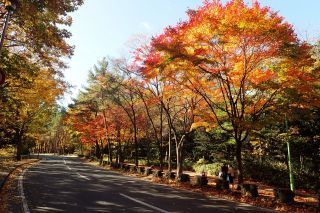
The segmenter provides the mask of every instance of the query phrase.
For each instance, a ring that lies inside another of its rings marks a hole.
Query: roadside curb
[[[34,159],[33,161],[27,162],[17,165],[15,165],[15,166],[12,170],[11,169],[8,173],[1,181],[0,179],[0,195],[2,192],[2,190],[4,186],[8,179],[13,173],[14,172],[19,168],[20,168],[28,164],[30,164],[35,163],[40,161],[40,159]]]

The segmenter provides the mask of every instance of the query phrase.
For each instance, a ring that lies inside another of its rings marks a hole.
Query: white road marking
[[[87,177],[82,175],[78,172],[75,173],[81,178],[88,180],[91,180]],[[65,165],[66,165],[69,170],[72,170],[72,168],[68,166],[64,158],[63,160]]]
[[[154,206],[144,202],[131,197],[124,194],[120,193],[120,195],[128,199],[138,203],[142,205],[146,206],[154,210],[164,213],[171,213],[167,211]]]
[[[28,207],[27,201],[24,194],[23,185],[23,177],[25,173],[27,170],[26,168],[19,177],[18,184],[18,188],[20,193],[21,201],[22,199],[23,208],[23,212],[26,213],[30,213],[30,211]]]
[[[84,176],[77,172],[77,176],[78,175],[82,178],[88,180],[90,180],[88,177]]]

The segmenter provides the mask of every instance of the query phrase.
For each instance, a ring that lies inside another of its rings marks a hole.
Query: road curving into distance
[[[40,163],[26,171],[22,180],[23,184],[22,192],[25,198],[26,212],[73,212],[77,213],[84,212],[179,212],[196,212],[201,213],[212,212],[271,212],[270,210],[258,208],[245,204],[228,201],[217,198],[206,198],[205,196],[183,190],[175,189],[159,184],[155,184],[132,177],[124,176],[118,173],[106,170],[83,163],[78,158],[74,157],[51,156],[45,155]]]

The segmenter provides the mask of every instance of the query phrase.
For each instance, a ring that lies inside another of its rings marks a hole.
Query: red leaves
[[[147,58],[145,59],[144,63],[149,66],[155,66],[159,65],[159,64],[161,61],[161,57],[160,53],[156,52],[150,52],[152,53],[148,54]]]

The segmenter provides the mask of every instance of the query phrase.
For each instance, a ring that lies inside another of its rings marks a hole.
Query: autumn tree
[[[8,52],[18,54],[21,52],[25,52],[30,59],[37,59],[47,66],[53,66],[64,67],[65,65],[60,57],[63,56],[69,57],[72,53],[72,47],[65,40],[72,35],[62,26],[71,26],[72,20],[68,14],[76,10],[83,4],[83,0],[60,1],[60,0],[45,1],[39,0],[33,1],[23,0],[19,0],[17,8],[11,19],[6,38],[5,47]],[[0,16],[4,17],[6,12],[3,0],[0,4],[1,9]],[[4,25],[4,20],[0,24]]]
[[[160,107],[160,112],[163,111],[168,123],[168,135],[169,141],[168,140],[169,149],[168,151],[169,155],[169,171],[171,171],[171,134],[175,145],[177,172],[177,179],[179,180],[183,170],[183,150],[184,142],[190,140],[190,136],[192,131],[192,125],[195,121],[196,114],[195,112],[201,99],[203,98],[193,93],[179,83],[183,80],[179,74],[174,71],[180,68],[174,65],[161,66],[154,66],[163,63],[160,53],[151,46],[147,46],[143,48],[138,48],[135,57],[138,65],[136,68],[145,86],[152,95],[152,97]],[[184,83],[188,84],[190,83],[186,82]]]
[[[243,182],[242,156],[241,152],[243,144],[249,140],[250,132],[260,126],[263,122],[266,110],[276,107],[280,95],[291,90],[305,94],[308,90],[312,95],[314,90],[313,84],[308,84],[316,79],[311,68],[313,61],[310,56],[310,47],[306,44],[299,41],[294,32],[291,25],[283,21],[283,18],[269,8],[260,6],[256,1],[252,6],[247,5],[241,0],[232,0],[224,4],[219,1],[205,1],[203,6],[197,9],[188,11],[189,19],[173,27],[168,27],[164,33],[154,38],[152,44],[159,52],[160,59],[153,65],[157,67],[174,65],[180,68],[173,71],[185,78],[191,85],[190,89],[201,96],[205,101],[219,127],[231,134],[236,142],[236,155],[239,173],[239,183]],[[231,124],[226,126],[226,122]]]
[[[8,131],[12,131],[13,136],[12,140],[17,146],[17,159],[21,160],[21,155],[23,143],[23,139],[26,134],[33,125],[37,125],[41,126],[41,124],[46,123],[45,116],[50,117],[50,113],[52,113],[51,108],[55,106],[58,97],[62,95],[65,89],[65,85],[63,81],[60,81],[55,78],[54,74],[46,70],[41,70],[34,78],[30,80],[29,85],[21,85],[22,82],[17,81],[11,82],[12,88],[8,90],[4,100],[5,104],[1,106],[4,110],[1,114],[4,118],[8,118],[4,122],[4,132]],[[7,103],[13,103],[9,108]]]
[[[30,126],[35,122],[46,121],[40,115],[45,116],[44,112],[49,112],[46,116],[50,116],[50,110],[66,88],[66,84],[63,80],[63,70],[66,66],[62,58],[72,56],[73,47],[67,44],[66,39],[72,35],[62,27],[71,25],[72,20],[67,13],[75,11],[83,2],[81,0],[67,1],[18,1],[18,7],[11,19],[2,51],[0,68],[6,75],[6,82],[0,86],[1,101],[1,125],[0,134],[4,136],[0,143],[12,144],[16,143],[17,147],[17,159],[20,159],[21,149],[25,135],[29,134]],[[4,8],[4,1],[0,2],[0,25],[3,26],[6,11]]]

